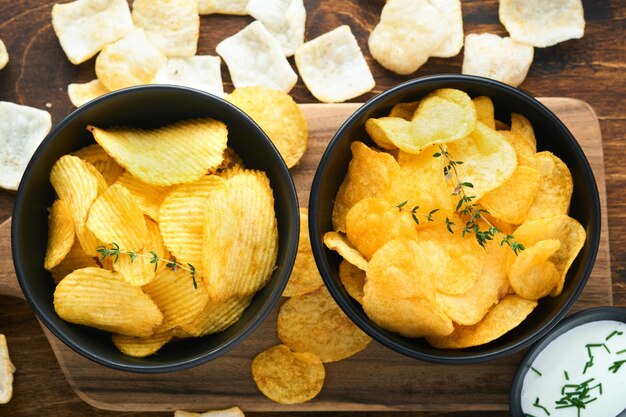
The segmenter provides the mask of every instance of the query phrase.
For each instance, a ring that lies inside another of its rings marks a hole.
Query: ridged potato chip
[[[197,413],[184,411],[180,410],[176,410],[173,417],[245,417],[244,413],[243,413],[239,407],[232,407],[232,408],[221,410],[209,411],[202,413]]]
[[[15,371],[10,359],[6,338],[3,334],[0,334],[0,404],[7,404],[12,397],[13,389],[13,374]]]
[[[477,116],[477,120],[481,122],[491,129],[495,130],[495,111],[492,100],[486,96],[480,96],[472,99],[472,101],[476,110]]]
[[[72,153],[72,155],[78,157],[92,165],[101,175],[106,185],[112,185],[121,176],[124,170],[113,158],[111,158],[101,146],[97,144],[93,144]]]
[[[98,264],[93,257],[86,254],[83,250],[79,242],[76,239],[70,250],[61,262],[50,271],[55,284],[57,284],[66,276],[76,270],[91,267],[98,267]]]
[[[138,179],[148,184],[165,186],[194,181],[221,164],[227,140],[227,128],[223,122],[209,118],[187,120],[164,126],[157,129],[146,130],[133,128],[102,129],[92,126],[88,126],[96,141],[122,166]]]
[[[319,357],[322,362],[335,362],[349,357],[361,351],[367,347],[371,339],[356,326],[343,312],[335,302],[326,288],[322,287],[313,292],[291,298],[282,304],[278,316],[277,329],[280,340],[291,349],[296,352],[310,352]]]
[[[129,336],[117,334],[112,334],[112,341],[117,348],[125,355],[132,357],[143,358],[151,355],[155,353],[163,346],[171,340],[173,336],[171,331],[166,331],[146,337]]]
[[[560,247],[560,241],[556,239],[547,239],[540,241],[520,252],[511,265],[508,275],[511,287],[517,295],[530,300],[535,300],[547,296],[557,284],[560,278],[560,274],[555,265],[549,259]]]
[[[521,136],[526,141],[533,151],[535,153],[537,150],[537,143],[535,134],[532,125],[528,119],[524,116],[518,113],[511,113],[511,126],[510,128],[511,132],[515,133]]]
[[[122,250],[136,252],[143,249],[148,237],[148,232],[143,212],[133,198],[131,193],[123,186],[118,184],[113,184],[99,197],[95,201],[91,207],[86,224],[89,230],[101,241],[108,245],[115,243],[119,245]]]
[[[570,172],[567,166],[558,157],[547,151],[543,151],[534,155],[531,165],[538,172],[540,176],[539,188],[533,201],[528,210],[527,215],[527,219],[537,219],[559,215],[568,213],[573,189],[573,180]]]
[[[237,168],[245,169],[245,165],[239,155],[235,152],[233,148],[227,147],[223,153],[223,160],[221,164],[217,167],[215,171],[219,173],[230,169]]]
[[[224,93],[221,74],[221,59],[216,56],[205,55],[199,56],[169,58],[156,74],[152,82],[156,84],[170,84],[183,86],[198,89],[220,97],[224,97]]]
[[[155,221],[159,221],[159,213],[160,207],[166,197],[175,188],[172,186],[160,186],[146,183],[138,179],[128,172],[124,172],[117,180],[116,183],[122,185],[130,192],[137,203],[144,213]]]
[[[315,290],[324,285],[313,256],[308,229],[308,209],[304,208],[300,208],[300,233],[299,237],[298,250],[291,275],[282,295],[286,297],[291,297],[305,294]]]
[[[135,26],[143,29],[148,40],[157,47],[162,54],[169,57],[190,57],[196,54],[199,35],[200,20],[198,13],[198,0],[177,0],[173,2],[169,0],[133,0],[132,16]]]
[[[98,162],[105,161],[111,157],[107,153],[100,145],[96,144],[92,144],[82,148],[76,151],[71,153],[72,156],[75,156],[95,166],[95,163]]]
[[[302,111],[288,94],[265,87],[249,87],[237,88],[227,96],[226,100],[238,107],[251,117],[264,131],[278,150],[289,168],[295,166],[300,160],[306,151],[308,142],[308,127]]]
[[[80,324],[123,335],[145,337],[151,336],[163,320],[163,316],[156,304],[138,287],[134,287],[124,282],[119,274],[98,268],[85,268],[73,272],[60,281],[54,293],[54,305],[56,313],[64,320],[76,324]]]
[[[267,29],[276,39],[280,45],[284,54],[288,57],[293,55],[298,47],[304,43],[306,11],[302,0],[249,0],[246,8],[247,12],[254,18],[262,22]]]
[[[389,117],[397,117],[402,118],[408,121],[412,120],[413,116],[419,105],[419,101],[413,101],[415,102],[396,103],[392,108],[389,114]]]
[[[360,303],[362,304],[363,300],[363,288],[365,284],[366,274],[364,271],[344,260],[343,259],[339,266],[339,276],[344,287],[350,296]]]
[[[209,293],[215,302],[235,296],[245,296],[253,293],[265,286],[271,276],[276,260],[278,248],[278,235],[277,222],[274,210],[274,201],[273,192],[266,174],[261,171],[246,170],[227,180],[225,186],[215,190],[205,202],[206,211],[203,247],[202,268]]]
[[[345,231],[345,217],[352,206],[362,199],[370,197],[384,197],[387,193],[392,181],[400,173],[400,168],[393,156],[370,148],[362,142],[356,141],[351,143],[352,158],[349,164],[346,176],[340,187],[335,200],[332,216],[333,228],[338,231]]]
[[[49,210],[48,223],[48,240],[46,253],[44,261],[44,268],[50,270],[60,264],[71,249],[75,238],[73,218],[69,207],[64,200],[57,199]]]
[[[318,357],[310,353],[302,353],[292,352],[286,345],[276,345],[258,354],[252,361],[252,375],[255,382],[260,391],[271,400],[281,404],[295,404],[308,401],[315,397],[321,391],[325,377],[324,366]]]
[[[70,100],[75,107],[79,107],[96,98],[108,93],[110,91],[97,79],[96,79],[86,83],[72,83],[68,85],[67,92]]]
[[[515,295],[508,295],[489,311],[482,321],[472,326],[466,326],[456,325],[453,333],[447,336],[430,336],[426,337],[427,341],[436,348],[445,349],[458,349],[485,344],[491,342],[518,326],[533,310],[537,305],[537,301],[527,300]]]
[[[406,337],[422,337],[426,335],[449,335],[453,330],[453,324],[449,317],[441,311],[436,301],[436,276],[439,272],[439,265],[435,264],[430,256],[430,246],[404,238],[388,242],[376,252],[369,263],[364,287],[363,308],[368,317],[377,324],[388,330]]]
[[[244,297],[233,297],[224,301],[216,302],[209,299],[204,308],[193,320],[182,325],[180,327],[187,337],[198,337],[224,331],[238,321],[252,301],[253,296],[246,296]]]
[[[336,251],[343,258],[360,269],[366,272],[368,265],[368,261],[348,240],[345,235],[337,232],[331,231],[324,234],[323,240],[328,249]]]
[[[231,15],[247,15],[247,8],[248,0],[198,0],[198,10],[201,15],[217,13]]]

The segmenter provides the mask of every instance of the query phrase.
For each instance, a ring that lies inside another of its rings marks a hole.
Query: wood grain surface
[[[619,240],[626,231],[626,168],[622,160],[626,155],[626,111],[622,104],[626,94],[626,3],[622,0],[583,1],[587,24],[584,39],[565,42],[554,47],[535,50],[535,59],[527,79],[521,87],[534,96],[562,96],[583,99],[595,109],[602,129],[606,171],[609,228],[611,233],[611,253],[614,302],[618,305],[626,305],[626,254]],[[93,60],[75,67],[65,57],[51,28],[50,15],[52,1],[36,0],[0,0],[0,37],[6,44],[12,60],[0,74],[0,99],[42,108],[48,103],[55,124],[73,109],[65,92],[68,83],[89,81],[94,78]],[[31,310],[22,300],[0,296],[0,332],[7,335],[13,359],[17,366],[14,397],[9,405],[0,406],[0,415],[15,416],[140,416],[144,413],[118,413],[93,409],[74,394],[61,371],[52,351]],[[362,101],[402,81],[429,74],[460,72],[462,55],[449,59],[432,59],[412,76],[401,77],[385,70],[376,63],[367,52],[367,36],[376,23],[385,0],[336,1],[324,0],[304,1],[308,12],[306,39],[311,39],[341,24],[349,24],[364,51],[377,83],[375,90],[354,101]],[[492,32],[506,34],[497,17],[498,1],[463,0],[463,9],[466,33]],[[250,17],[208,16],[202,18],[199,54],[213,54],[215,45],[222,39],[236,32],[251,21]],[[332,413],[343,416],[421,416],[425,417],[462,416],[507,416],[506,412],[485,413],[460,410],[455,413],[364,413]],[[8,218],[13,207],[14,193],[0,191],[0,223]],[[313,98],[300,80],[291,94],[299,103],[314,102]],[[227,91],[233,88],[225,69],[223,75]],[[279,413],[249,413],[264,417],[284,415]],[[318,413],[302,413],[301,416],[312,417]],[[148,415],[171,416],[170,412]]]

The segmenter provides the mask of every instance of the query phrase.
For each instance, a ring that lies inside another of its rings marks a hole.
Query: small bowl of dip
[[[510,414],[515,417],[538,417],[542,416],[559,417],[609,417],[626,416],[626,308],[618,307],[598,307],[579,312],[564,320],[529,350],[519,365],[512,382],[509,398]]]

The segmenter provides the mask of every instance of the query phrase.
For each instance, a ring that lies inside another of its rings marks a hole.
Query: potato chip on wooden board
[[[513,86],[518,86],[523,82],[533,61],[534,51],[532,46],[517,42],[508,37],[503,38],[497,35],[489,33],[466,35],[462,74],[476,75],[497,80]]]
[[[211,14],[242,15],[247,15],[247,8],[248,0],[198,0],[198,10],[200,15]]]
[[[359,96],[375,88],[375,81],[356,39],[347,25],[343,25],[314,39],[307,42],[296,50],[295,55],[296,65],[304,83],[311,93],[320,101],[330,103],[342,102]]]
[[[3,41],[0,38],[0,70],[2,69],[8,64],[9,60],[9,55],[6,47]]]
[[[180,327],[187,337],[198,337],[224,331],[238,321],[252,301],[253,296],[246,296],[244,297],[233,297],[223,301],[217,302],[209,299],[204,308],[193,320],[182,325]]]
[[[176,186],[161,186],[146,183],[133,176],[130,172],[126,171],[117,179],[116,183],[125,187],[132,195],[136,202],[146,215],[156,221],[159,221],[159,211],[162,203],[167,196]]]
[[[555,265],[555,264],[548,259],[560,248],[560,241],[556,239],[546,239],[537,242],[533,245],[520,252],[513,262],[508,273],[509,281],[514,292],[525,299],[534,300],[547,296],[557,284],[560,278],[560,274]]]
[[[216,51],[224,60],[228,67],[233,84],[237,88],[251,86],[263,86],[288,93],[294,86],[298,78],[288,62],[278,41],[272,36],[261,22],[255,21],[234,35],[221,41],[216,47]]]
[[[364,271],[366,271],[368,267],[368,261],[351,243],[344,234],[332,231],[325,233],[323,239],[324,243],[328,249],[336,251],[342,258]]]
[[[149,84],[159,70],[165,63],[167,59],[147,38],[142,28],[136,28],[121,39],[104,47],[96,59],[95,70],[98,79],[108,90],[112,91],[137,85]]]
[[[564,214],[568,214],[573,188],[573,180],[567,165],[551,152],[545,151],[535,154],[529,165],[538,172],[540,177],[538,190],[533,201],[528,210],[527,215],[527,219],[536,219]]]
[[[255,382],[260,391],[271,400],[281,404],[295,404],[305,402],[314,398],[322,389],[325,377],[325,371],[324,366],[318,357],[310,353],[302,353],[292,352],[286,345],[275,345],[258,354],[252,361],[252,375]]]
[[[266,28],[279,43],[286,57],[293,56],[297,48],[301,46],[304,42],[306,11],[302,0],[249,0],[247,6],[247,13],[256,19],[262,22]]]
[[[83,250],[79,242],[76,239],[70,250],[61,262],[50,271],[55,284],[57,284],[66,276],[75,270],[90,267],[97,267],[99,266],[92,256],[87,255]]]
[[[278,314],[277,329],[280,340],[291,349],[296,352],[310,352],[319,357],[322,362],[335,362],[350,357],[366,348],[372,340],[364,333],[346,316],[325,287],[321,287],[317,290],[303,295],[292,297],[283,303]]]
[[[71,249],[74,243],[75,236],[74,227],[74,223],[70,209],[64,200],[57,199],[49,210],[48,223],[48,240],[46,253],[44,261],[44,268],[50,270],[60,264]]]
[[[180,410],[176,410],[173,417],[245,417],[244,413],[243,413],[239,407],[233,407],[228,409],[220,410],[209,411],[202,413],[189,412]]]
[[[136,26],[143,29],[148,40],[164,55],[168,57],[190,57],[196,54],[199,35],[200,20],[198,13],[198,0],[133,0],[132,18]]]
[[[226,100],[238,107],[254,120],[264,131],[278,150],[289,168],[295,166],[300,160],[306,151],[308,143],[308,128],[306,120],[302,111],[291,97],[284,92],[265,87],[258,86],[237,88],[227,96]]]
[[[291,297],[305,294],[315,290],[324,285],[313,256],[310,240],[308,226],[308,208],[300,208],[300,229],[298,249],[293,268],[287,284],[282,295],[286,297]]]
[[[68,85],[67,92],[70,100],[75,107],[79,107],[96,98],[108,93],[110,91],[97,79],[96,79],[86,83],[72,83]]]
[[[13,374],[16,370],[10,360],[7,342],[5,335],[0,334],[0,404],[6,404],[11,400],[13,392]]]
[[[463,45],[464,36],[462,15],[461,0],[429,0],[429,3],[437,9],[446,20],[448,24],[448,34],[442,44],[430,54],[433,57],[437,57],[446,58],[458,55]]]
[[[515,41],[538,47],[547,47],[571,39],[580,39],[584,34],[585,24],[582,0],[554,0],[550,1],[538,0],[501,0],[499,4],[499,19]]]
[[[132,357],[142,358],[154,354],[163,346],[171,340],[173,336],[171,331],[165,331],[146,337],[140,337],[115,334],[112,335],[112,341],[117,348],[125,355]]]
[[[201,56],[169,58],[156,74],[152,82],[155,84],[168,84],[194,88],[220,97],[224,96],[220,65],[222,60],[217,56],[203,55]]]
[[[0,187],[9,190],[17,190],[23,174],[30,159],[39,145],[51,129],[51,117],[48,112],[31,107],[16,104],[10,102],[0,101]]]
[[[52,9],[52,26],[66,55],[71,62],[76,65],[86,61],[95,55],[106,46],[126,36],[133,28],[133,23],[127,0],[77,0],[72,2],[54,5]]]
[[[94,126],[88,126],[96,141],[122,166],[138,179],[149,184],[165,186],[193,181],[220,165],[227,142],[227,128],[223,122],[210,118],[186,120],[149,130],[130,128],[101,129]]]
[[[154,331],[163,321],[163,316],[155,303],[138,287],[134,287],[126,283],[119,274],[99,268],[85,268],[73,272],[67,276],[57,285],[54,295],[54,306],[57,313],[62,319],[72,323],[85,325],[103,330],[130,336],[148,337],[152,335]]]
[[[342,283],[349,295],[357,301],[362,304],[363,298],[363,288],[365,284],[366,275],[364,271],[345,260],[342,260],[339,266],[339,276]]]
[[[442,46],[450,35],[448,19],[441,12],[428,1],[400,0],[388,0],[383,8],[380,20],[371,33],[368,42],[370,53],[383,67],[402,75],[411,74],[426,62],[428,58]]]

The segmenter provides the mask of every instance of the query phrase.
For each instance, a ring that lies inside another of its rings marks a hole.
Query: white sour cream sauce
[[[602,383],[602,395],[597,388],[590,391],[591,398],[596,397],[598,399],[587,404],[585,409],[580,410],[580,417],[615,417],[626,410],[626,362],[615,374],[608,369],[617,361],[626,360],[626,352],[616,354],[626,348],[626,323],[608,320],[602,320],[584,324],[565,332],[546,346],[529,367],[523,382],[521,394],[521,403],[523,412],[534,417],[547,416],[544,410],[533,405],[536,400],[550,412],[550,417],[578,417],[577,407],[556,409],[558,401],[563,397],[562,389],[565,384],[580,384],[594,377],[589,387]],[[583,374],[585,364],[590,360],[586,344],[602,344],[603,342],[612,353],[608,353],[604,347],[592,347],[593,365]],[[615,331],[623,332],[623,335],[615,335],[608,340],[605,339]],[[543,374],[539,376],[530,366]],[[566,380],[564,371],[568,373],[569,381]]]

